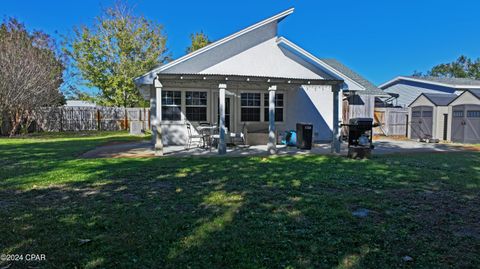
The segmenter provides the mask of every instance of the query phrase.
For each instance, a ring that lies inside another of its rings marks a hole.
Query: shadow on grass
[[[324,156],[289,156],[274,158],[192,158],[106,159],[78,160],[57,152],[68,146],[62,142],[51,142],[37,152],[49,163],[44,168],[31,159],[32,168],[21,176],[12,175],[0,191],[1,253],[46,253],[48,262],[34,264],[44,267],[116,267],[217,268],[230,267],[357,268],[419,266],[436,268],[450,266],[469,267],[479,263],[480,236],[479,187],[480,182],[479,153],[469,153],[379,157],[369,161],[356,161]],[[370,213],[366,218],[356,218],[350,213],[357,208],[368,208]],[[406,254],[415,260],[410,264],[402,261]],[[31,188],[36,179],[37,188]],[[464,160],[461,164],[452,160]]]

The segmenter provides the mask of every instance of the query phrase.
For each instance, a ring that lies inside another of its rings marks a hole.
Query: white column
[[[162,88],[163,86],[157,78],[154,81],[154,86],[156,101],[155,103],[156,107],[155,115],[155,119],[152,124],[156,127],[152,130],[155,138],[155,155],[158,156],[163,156],[163,151],[162,130],[161,126],[162,118]]]
[[[226,146],[225,137],[226,133],[225,124],[225,93],[227,86],[226,84],[219,84],[219,111],[220,115],[219,120],[220,128],[219,133],[220,139],[218,147],[218,153],[221,155],[226,154]]]
[[[339,98],[340,86],[338,85],[332,85],[333,103],[333,112],[332,133],[332,137],[331,152],[334,153],[340,153],[339,128]]]
[[[156,119],[156,91],[154,86],[152,85],[150,85],[150,126],[149,126],[152,133],[152,134],[151,142],[154,146],[156,142],[156,123],[155,125]]]
[[[267,146],[267,149],[270,154],[276,154],[277,152],[276,147],[276,143],[275,122],[275,94],[277,89],[277,85],[273,85],[268,88],[269,95],[269,138]]]

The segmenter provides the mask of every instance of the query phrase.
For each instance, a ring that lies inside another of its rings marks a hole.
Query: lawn
[[[122,133],[88,133],[81,135],[58,135],[11,139],[0,139],[0,254],[46,254],[46,262],[0,262],[0,267],[21,268],[28,266],[43,268],[342,268],[471,268],[480,265],[480,152],[376,156],[371,160],[357,161],[331,156],[291,156],[279,157],[95,159],[80,159],[80,154],[101,144],[137,139]],[[366,211],[366,216],[356,216],[351,212]]]

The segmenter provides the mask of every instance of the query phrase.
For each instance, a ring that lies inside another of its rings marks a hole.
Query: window
[[[186,118],[190,121],[207,121],[207,92],[193,91],[187,91],[185,96],[186,100]]]
[[[260,93],[242,93],[241,96],[241,121],[260,121],[260,114],[261,104],[260,97],[261,97]]]
[[[423,111],[422,114],[423,117],[432,117],[432,113],[434,112],[431,111]]]
[[[284,98],[284,94],[278,93],[279,94],[275,94],[275,121],[278,122],[282,122],[283,120],[283,114]],[[269,121],[269,94],[267,93],[265,94],[264,95],[264,121]]]
[[[421,116],[421,112],[419,111],[412,111],[412,117],[420,117]]]
[[[480,118],[480,111],[467,111],[467,117],[472,118]]]
[[[162,91],[162,120],[169,120],[176,121],[181,120],[181,92],[179,91]]]
[[[464,111],[453,111],[453,117],[464,117]]]

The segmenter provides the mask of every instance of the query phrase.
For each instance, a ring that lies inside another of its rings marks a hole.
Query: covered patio
[[[239,99],[240,92],[252,90],[259,92],[265,92],[265,113],[264,118],[268,120],[268,141],[263,148],[270,154],[278,154],[283,147],[277,146],[276,114],[276,93],[280,91],[286,93],[297,90],[302,87],[312,87],[319,86],[323,88],[327,87],[332,93],[332,125],[330,152],[335,153],[340,153],[339,130],[339,99],[340,87],[343,81],[335,79],[308,79],[277,77],[215,74],[186,74],[158,73],[153,82],[149,95],[151,106],[151,119],[155,156],[162,156],[170,151],[164,147],[164,136],[169,135],[171,140],[173,135],[168,133],[172,128],[166,129],[164,125],[168,123],[162,115],[162,110],[166,111],[162,102],[170,102],[161,91],[179,89],[187,90],[192,89],[202,89],[210,92],[209,97],[210,102],[205,101],[208,106],[206,110],[212,115],[210,119],[215,119],[216,114],[218,118],[218,146],[215,151],[220,155],[243,151],[239,148],[227,150],[228,131],[238,131],[240,122],[247,124],[234,112],[239,112],[239,108],[233,110],[233,116],[228,112],[228,121],[226,121],[226,107],[235,105],[235,101],[231,104],[226,102],[230,96],[235,100]],[[289,114],[288,109],[282,109],[282,113]],[[230,117],[235,119],[234,124],[230,123]],[[260,152],[263,145],[256,145]],[[233,125],[230,130],[226,130],[229,124]],[[180,103],[184,105],[183,99]],[[250,151],[254,148],[250,147]]]

